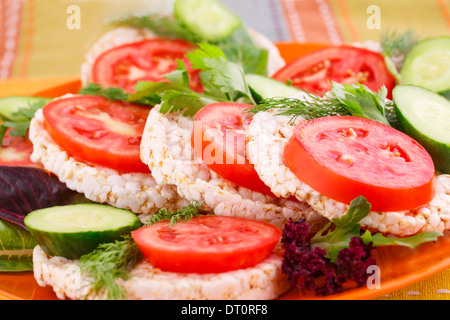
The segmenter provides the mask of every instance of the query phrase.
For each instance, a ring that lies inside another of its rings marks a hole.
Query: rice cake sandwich
[[[294,196],[298,199],[305,201],[321,215],[331,220],[343,216],[348,209],[350,198],[363,194],[372,204],[372,210],[368,216],[361,221],[361,225],[368,229],[401,237],[412,235],[426,231],[444,231],[450,227],[450,176],[435,171],[432,159],[425,149],[408,136],[389,126],[368,119],[335,115],[307,121],[300,115],[285,113],[291,107],[288,100],[274,102],[274,107],[254,114],[248,132],[248,156],[259,176],[270,188],[275,195],[285,197]],[[302,93],[289,99],[294,105],[315,105],[318,100],[311,99],[311,95]],[[308,164],[296,165],[300,160],[306,147],[310,154],[317,149],[318,158]],[[307,133],[299,128],[308,123],[319,128],[321,122],[325,123],[322,131],[317,131],[315,136],[307,137]],[[319,158],[323,159],[322,168],[327,168],[328,175],[313,165]],[[306,141],[302,148],[297,148],[299,140]],[[369,137],[377,137],[376,132],[380,132],[377,139],[370,141]],[[324,99],[332,99],[332,95],[328,94]],[[331,142],[327,145],[320,145],[324,141]],[[374,148],[374,144],[379,144],[379,149]],[[332,100],[337,106],[340,101]],[[366,169],[358,172],[362,166]]]
[[[250,300],[275,299],[288,290],[290,285],[282,271],[282,252],[277,244],[281,236],[281,230],[272,224],[243,218],[198,214],[197,206],[191,205],[174,212],[164,211],[160,219],[149,220],[143,227],[133,213],[106,206],[89,204],[49,208],[32,212],[24,221],[38,242],[33,253],[34,276],[40,286],[51,286],[59,299],[102,299],[157,300],[229,300],[233,299]],[[114,242],[103,242],[112,235],[126,234],[131,229],[131,236],[119,238]],[[97,242],[101,243],[94,251],[80,252],[80,248],[94,247]],[[174,223],[169,214],[182,215],[182,221]]]
[[[139,145],[149,108],[118,101],[112,101],[102,97],[85,95],[67,95],[55,99],[37,112],[31,122],[29,132],[29,138],[33,145],[31,160],[42,165],[45,170],[54,174],[71,189],[83,194],[91,201],[105,203],[141,214],[143,219],[165,206],[169,209],[182,207],[188,203],[180,197],[173,186],[157,184],[147,166],[140,162],[139,153]]]

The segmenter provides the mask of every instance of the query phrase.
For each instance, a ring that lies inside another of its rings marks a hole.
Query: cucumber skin
[[[395,111],[397,115],[397,119],[400,126],[401,131],[405,133],[411,137],[424,147],[430,155],[434,163],[437,170],[443,173],[450,173],[450,145],[445,144],[431,139],[424,135],[418,133],[418,132],[406,119],[401,112],[399,108],[395,105]]]
[[[297,88],[269,77],[255,74],[247,74],[246,79],[253,97],[258,103],[265,99],[269,98],[282,97],[286,97],[294,95],[303,92]],[[266,94],[268,90],[271,94]],[[269,90],[266,89],[269,88]]]
[[[450,89],[445,91],[439,92],[439,94],[443,96],[447,99],[450,100]]]
[[[28,227],[29,232],[45,253],[51,256],[59,256],[71,259],[78,259],[83,255],[90,253],[97,248],[99,244],[104,243],[113,242],[120,239],[122,235],[129,234],[143,225],[139,219],[137,219],[134,224],[123,227],[118,229],[101,231],[91,231],[71,233],[63,233],[47,232],[33,229]]]

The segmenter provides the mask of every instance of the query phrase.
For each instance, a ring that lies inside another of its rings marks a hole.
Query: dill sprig
[[[294,98],[295,97],[282,98],[278,97],[265,99],[255,106],[245,110],[249,118],[250,117],[259,112],[267,111],[273,109],[280,111],[276,114],[291,117],[289,122],[295,122],[299,116],[306,120],[309,120],[321,117],[344,115],[351,115],[338,99],[334,98],[328,98],[324,99],[312,93],[305,93],[306,99]]]
[[[143,257],[143,255],[130,234],[122,236],[121,240],[109,243],[102,243],[92,252],[80,257],[79,264],[81,271],[89,274],[92,278],[91,289],[88,295],[92,294],[96,296],[101,296],[105,295],[108,300],[123,300],[127,298],[125,289],[118,283],[117,279],[122,279],[126,280],[129,276],[129,271],[132,270]],[[186,221],[198,215],[203,203],[194,202],[182,208],[174,210],[170,212],[165,208],[160,209],[156,214],[152,215],[145,224],[145,227],[163,220],[170,220],[170,227],[179,222]]]
[[[200,214],[199,212],[203,204],[195,201],[194,202],[185,207],[181,209],[177,209],[170,212],[165,208],[160,209],[157,213],[149,217],[148,221],[147,221],[146,225],[150,225],[158,222],[162,220],[170,220],[169,226],[172,227],[176,223],[188,220]]]
[[[150,30],[157,35],[170,38],[182,39],[194,43],[203,41],[203,39],[193,32],[188,29],[174,17],[161,14],[151,14],[144,16],[130,16],[126,18],[114,20],[111,24],[114,26],[124,26],[142,29],[146,29]]]
[[[390,102],[386,101],[387,90],[384,86],[376,93],[372,91],[367,87],[361,84],[340,84],[333,81],[331,91],[322,97],[313,93],[303,92],[303,96],[284,98],[271,98],[263,100],[257,105],[249,108],[244,111],[248,119],[258,112],[276,109],[278,115],[290,116],[290,123],[300,117],[306,120],[329,116],[354,116],[366,118],[391,126],[391,121],[395,121],[394,115],[390,112]]]
[[[410,49],[419,39],[419,37],[414,30],[408,30],[404,32],[400,32],[395,30],[384,32],[381,36],[380,42],[382,49],[383,55],[391,57],[395,57],[404,56]]]
[[[122,240],[117,240],[111,243],[103,243],[98,246],[97,249],[90,253],[82,256],[79,261],[80,269],[84,272],[88,273],[93,279],[91,283],[93,289],[88,293],[97,296],[101,296],[106,293],[107,299],[116,300],[122,300],[126,299],[126,293],[123,287],[118,284],[117,279],[121,278],[125,279],[129,276],[129,272],[143,257],[137,245],[130,235],[125,235]]]

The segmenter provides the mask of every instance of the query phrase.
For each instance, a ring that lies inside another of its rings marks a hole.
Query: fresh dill
[[[388,31],[384,32],[381,36],[380,42],[382,49],[382,54],[391,57],[395,57],[404,56],[419,39],[419,37],[414,30],[409,30],[401,32],[395,30],[393,31]]]
[[[401,78],[399,70],[401,69],[403,61],[406,55],[412,47],[419,39],[418,35],[412,30],[408,30],[404,32],[392,31],[384,32],[381,36],[380,40],[381,48],[381,54],[383,55],[386,66],[388,70],[395,78],[397,83],[401,83]]]
[[[250,117],[259,112],[264,112],[273,109],[278,109],[278,115],[289,116],[291,117],[290,122],[295,122],[299,116],[300,117],[306,120],[311,120],[317,118],[329,116],[350,115],[346,108],[335,98],[331,99],[324,99],[312,93],[305,93],[304,98],[296,97],[281,98],[277,97],[265,99],[255,106],[245,110],[249,117]]]
[[[150,225],[158,222],[162,220],[170,220],[169,226],[172,227],[176,223],[189,220],[195,216],[199,215],[199,212],[204,203],[194,202],[181,209],[177,209],[170,212],[165,208],[163,208],[154,215],[150,216],[146,224],[146,225]]]
[[[143,16],[131,16],[121,19],[114,20],[111,24],[114,26],[122,26],[131,27],[139,29],[149,29],[157,35],[169,38],[182,39],[194,43],[203,41],[203,39],[188,29],[176,19],[174,17],[161,14],[150,14]]]
[[[298,117],[308,120],[329,116],[356,116],[366,118],[392,126],[387,116],[390,103],[386,101],[387,90],[384,86],[376,93],[365,86],[360,84],[341,84],[333,82],[332,86],[332,90],[323,97],[313,93],[303,92],[303,96],[284,98],[271,98],[262,100],[259,104],[245,110],[248,118],[259,112],[274,109],[278,110],[278,115],[290,116],[290,122],[295,121]],[[391,113],[388,114],[391,121],[395,120]]]
[[[91,284],[93,289],[87,294],[93,294],[96,296],[101,296],[106,295],[106,298],[112,300],[123,300],[127,297],[124,288],[118,284],[117,279],[121,278],[126,279],[129,275],[129,271],[141,260],[143,256],[138,247],[130,235],[125,235],[122,240],[117,240],[114,242],[100,244],[95,250],[90,253],[80,257],[79,264],[81,271],[89,274],[92,278]]]

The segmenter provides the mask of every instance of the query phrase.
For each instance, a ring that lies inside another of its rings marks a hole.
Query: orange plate
[[[366,286],[354,289],[349,289],[342,293],[326,297],[321,299],[340,299],[344,300],[373,299],[392,292],[432,276],[450,267],[450,233],[446,233],[437,242],[424,244],[415,249],[400,247],[389,247],[374,249],[373,256],[377,262],[381,275],[380,289],[370,289]],[[32,272],[25,272],[21,273],[0,273],[0,299],[19,300],[49,300],[57,298],[50,287],[39,287],[34,278]],[[316,44],[279,44],[282,55],[292,59],[307,52],[318,48]],[[34,94],[38,96],[54,97],[69,93],[77,93],[80,87],[80,81],[74,81]],[[300,292],[296,290],[292,290],[279,298],[283,300],[304,299],[320,299],[311,292]]]

